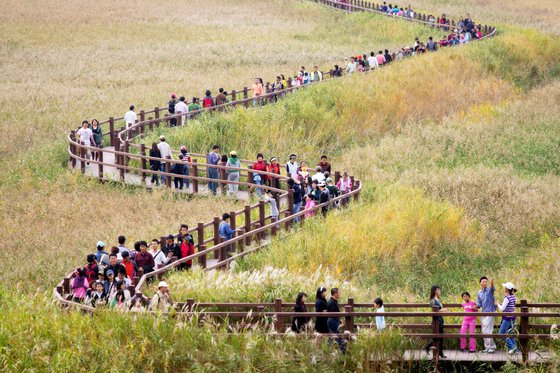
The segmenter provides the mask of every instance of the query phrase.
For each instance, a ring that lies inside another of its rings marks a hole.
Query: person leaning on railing
[[[448,312],[449,310],[443,307],[442,303],[440,299],[441,295],[441,288],[435,284],[431,289],[430,294],[430,305],[437,310],[434,312]],[[443,352],[443,338],[435,338],[426,346],[426,351],[428,354],[430,349],[435,348],[436,344],[440,345],[439,346],[439,356],[442,358],[446,358]],[[442,316],[437,316],[439,327],[438,333],[443,335],[444,331],[444,320]]]
[[[240,161],[235,151],[231,151],[226,164],[226,167],[240,168]],[[239,182],[240,174],[239,170],[231,169],[227,171],[227,177],[228,181],[233,182]],[[238,192],[239,185],[231,182],[228,186],[228,195],[236,197]]]

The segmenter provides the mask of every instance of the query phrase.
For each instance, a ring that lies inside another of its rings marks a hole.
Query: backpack
[[[97,276],[97,267],[95,264],[91,265],[89,264],[84,267],[85,271],[85,276],[89,283],[91,280],[95,280]]]
[[[168,113],[173,114],[175,113],[175,108],[176,102],[174,101],[169,101],[168,108]]]
[[[203,99],[203,108],[212,107],[213,105],[213,99],[211,97],[207,97]]]

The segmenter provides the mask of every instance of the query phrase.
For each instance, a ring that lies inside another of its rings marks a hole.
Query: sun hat
[[[176,94],[174,93],[172,93],[171,96],[171,98],[176,98]]]
[[[502,284],[502,286],[509,290],[513,290],[514,289],[514,285],[510,282],[505,282],[507,283]]]
[[[236,151],[231,151],[230,154],[230,156],[235,157],[233,156],[237,156],[237,155]]]
[[[320,181],[318,184],[318,186],[325,186],[325,182],[324,181]]]
[[[162,135],[159,137],[160,141],[165,141],[165,136]]]
[[[97,247],[105,247],[105,243],[102,241],[98,241],[97,243]]]
[[[164,287],[168,287],[167,283],[165,281],[161,281],[158,285],[158,288]]]
[[[114,275],[114,271],[112,270],[108,270],[106,274],[107,276]]]
[[[332,178],[330,177],[329,176],[326,180],[327,183],[329,183],[333,182]]]

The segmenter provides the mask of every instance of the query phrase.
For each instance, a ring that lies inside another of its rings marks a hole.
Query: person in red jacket
[[[265,161],[264,162],[264,157],[261,153],[257,153],[257,162],[253,164],[253,170],[258,171],[267,171],[267,165]],[[261,177],[261,184],[266,186],[268,179],[269,178],[265,175],[260,175]]]
[[[195,254],[194,244],[189,240],[189,236],[178,236],[179,243],[178,244],[179,248],[179,252],[180,256],[179,259],[187,257],[191,255]],[[192,260],[189,260],[179,265],[179,270],[189,270],[192,266]]]
[[[273,156],[270,160],[270,164],[267,171],[274,174],[280,175],[280,167],[277,162],[277,159]],[[279,178],[278,178],[271,176],[269,186],[273,187],[274,188],[280,188]]]

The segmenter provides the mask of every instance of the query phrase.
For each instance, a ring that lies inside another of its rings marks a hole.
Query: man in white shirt
[[[160,152],[161,156],[161,158],[166,159],[168,157],[172,158],[172,155],[170,146],[166,141],[164,135],[160,136],[160,142],[157,146]],[[161,169],[160,169],[162,172],[166,172],[166,162],[162,160],[161,165]],[[161,183],[165,183],[166,178],[165,175],[161,175]]]
[[[316,175],[315,173],[312,177],[312,180],[315,180],[319,182],[325,182],[326,179],[324,174],[320,166],[317,166],[316,169]]]
[[[379,67],[377,59],[374,52],[373,51],[370,53],[370,57],[367,58],[371,70],[375,69]]]
[[[351,74],[356,71],[357,65],[354,57],[351,57],[350,61],[347,66],[346,70],[347,74]]]
[[[79,142],[81,145],[90,146],[96,146],[95,140],[94,139],[92,130],[89,128],[89,124],[87,121],[83,121],[82,124],[82,128],[81,128],[77,131],[78,139],[79,137]],[[86,158],[90,160],[90,151],[89,148],[86,152]]]
[[[188,107],[185,102],[185,98],[186,97],[182,96],[179,98],[179,102],[175,105],[175,113],[178,114],[184,114],[188,113]],[[179,125],[183,126],[185,121],[185,115],[181,115],[179,122]]]
[[[126,122],[126,126],[127,130],[129,128],[136,123],[137,117],[137,115],[134,110],[135,108],[135,106],[134,105],[130,105],[129,110],[125,115],[124,118],[125,124]],[[127,140],[129,137],[127,132],[127,134]]]

